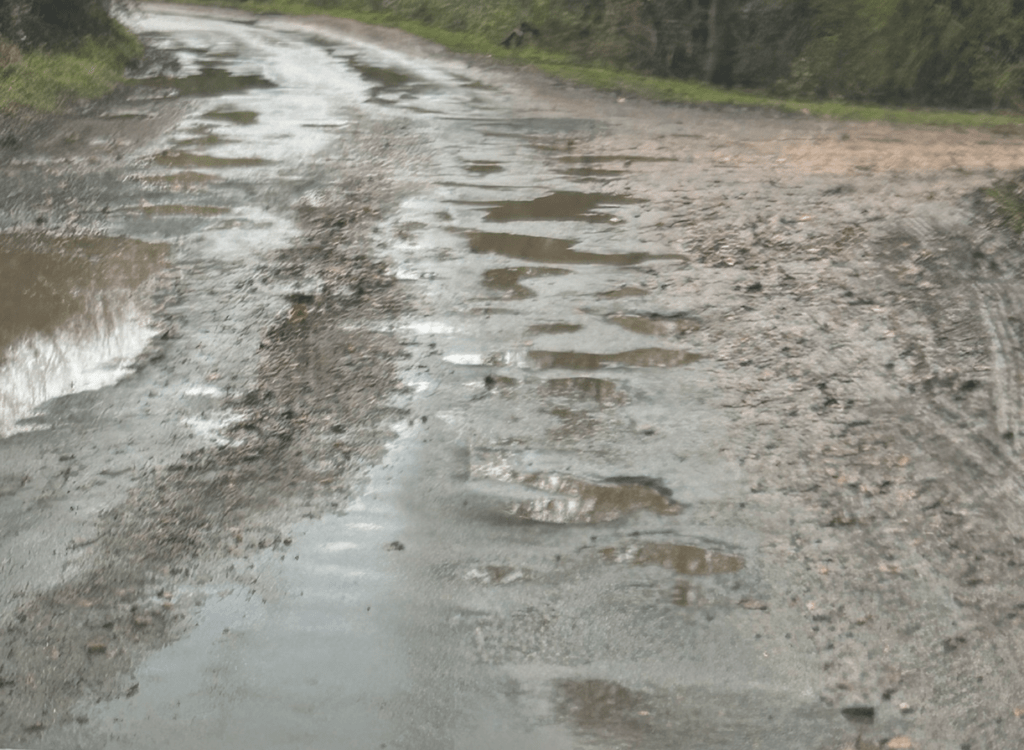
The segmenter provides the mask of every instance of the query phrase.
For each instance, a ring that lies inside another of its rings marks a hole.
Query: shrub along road
[[[626,101],[506,71],[390,31],[337,20],[270,17],[150,5],[131,24],[165,53],[144,84],[3,151],[0,276],[31,267],[0,340],[36,342],[4,353],[3,393],[46,382],[50,399],[26,422],[38,391],[0,405],[0,581],[0,745],[18,747],[280,746],[405,747],[1013,748],[1021,745],[1024,692],[1019,664],[1022,397],[1020,248],[982,189],[1024,167],[1020,139],[983,132],[853,124],[735,109],[711,110]],[[128,374],[96,366],[131,361]]]

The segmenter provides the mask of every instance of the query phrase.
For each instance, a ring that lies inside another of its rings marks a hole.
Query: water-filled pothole
[[[675,367],[688,365],[701,359],[701,355],[691,352],[658,348],[646,348],[621,352],[604,354],[567,351],[548,351],[534,350],[527,353],[528,362],[537,369],[593,370],[620,367]]]
[[[607,561],[668,568],[680,574],[691,576],[699,576],[738,572],[744,568],[745,562],[742,557],[701,547],[674,543],[648,542],[621,548],[605,548],[600,551]]]
[[[584,328],[581,324],[558,323],[548,323],[544,324],[537,324],[529,326],[526,330],[527,334],[540,335],[547,335],[574,333]]]
[[[216,216],[230,213],[231,209],[225,207],[176,204],[166,204],[164,205],[158,205],[142,206],[141,211],[144,215],[153,216]]]
[[[532,200],[521,201],[482,202],[473,204],[489,207],[484,219],[489,222],[532,221],[583,221],[593,223],[608,223],[620,220],[612,214],[595,210],[612,206],[638,203],[642,201],[623,195],[569,191],[558,191]]]
[[[262,166],[271,163],[267,160],[255,157],[231,158],[219,157],[185,151],[167,150],[157,155],[154,159],[154,163],[163,166],[189,168],[222,168]]]
[[[162,76],[137,80],[138,85],[149,88],[174,88],[181,96],[214,96],[253,89],[273,88],[277,85],[260,75],[237,75],[218,67],[204,67],[195,75],[180,77]]]
[[[637,512],[645,511],[663,515],[676,515],[683,508],[672,500],[672,492],[658,480],[647,477],[612,477],[596,482],[557,472],[519,472],[504,460],[472,466],[471,476],[476,479],[488,479],[517,484],[541,491],[544,495],[518,501],[511,504],[510,511],[516,517],[544,523],[561,524],[586,524],[607,523]]]
[[[573,240],[515,234],[480,232],[469,232],[469,238],[471,253],[490,253],[516,259],[539,263],[558,264],[595,264],[617,266],[637,265],[646,261],[678,257],[673,255],[651,255],[639,252],[627,253],[596,253],[573,250],[577,242]]]
[[[490,174],[503,171],[504,167],[499,162],[481,161],[474,161],[466,164],[463,168],[468,172],[476,174]]]
[[[217,109],[208,112],[203,115],[203,118],[227,121],[235,124],[244,125],[250,125],[255,123],[258,118],[258,113],[254,111]]]
[[[11,431],[18,420],[27,416],[38,404],[60,395],[99,387],[117,381],[153,334],[148,327],[150,307],[143,289],[164,266],[168,247],[124,238],[91,237],[68,239],[39,235],[0,235],[0,436]]]
[[[537,294],[520,282],[524,279],[563,275],[569,273],[569,270],[539,267],[516,267],[514,268],[506,268],[490,269],[483,274],[483,284],[486,288],[504,292],[506,297],[513,299],[526,299]]]
[[[616,682],[600,679],[566,679],[555,682],[553,700],[556,714],[563,720],[572,724],[580,731],[599,734],[603,737],[610,735],[642,736],[649,729],[651,712],[645,696]]]
[[[649,295],[650,291],[641,287],[629,286],[624,286],[615,289],[597,293],[593,296],[603,299],[619,299],[633,297],[641,297]]]
[[[619,406],[628,400],[626,394],[613,382],[605,379],[584,377],[550,379],[544,382],[541,387],[541,391],[547,395],[557,398],[564,398],[576,401],[592,401],[604,407]]]
[[[701,327],[698,322],[685,314],[633,313],[619,312],[605,316],[605,320],[632,332],[646,335],[670,337],[679,337],[697,330]]]

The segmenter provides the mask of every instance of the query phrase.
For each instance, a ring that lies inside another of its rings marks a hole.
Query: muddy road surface
[[[75,114],[49,120],[5,120],[0,175],[0,746],[22,748],[626,748],[1011,750],[1024,742],[1024,505],[1024,303],[1021,244],[997,219],[983,189],[1024,167],[1024,142],[1008,135],[831,122],[762,112],[653,105],[559,85],[359,24],[148,5],[129,20],[153,49],[136,85]]]

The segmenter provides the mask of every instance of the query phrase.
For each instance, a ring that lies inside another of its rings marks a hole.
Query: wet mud
[[[651,255],[644,253],[598,253],[574,250],[578,241],[526,235],[485,232],[470,232],[469,236],[471,251],[475,253],[492,253],[519,260],[553,264],[595,264],[615,266],[627,266],[636,265],[647,261],[674,257],[662,255]]]

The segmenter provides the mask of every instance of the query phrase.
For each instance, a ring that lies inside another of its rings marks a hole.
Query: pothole
[[[649,290],[640,287],[632,286],[624,286],[618,288],[597,293],[593,296],[603,299],[618,299],[634,297],[642,297],[650,294]]]
[[[622,352],[605,354],[567,351],[547,351],[535,350],[527,353],[527,359],[530,365],[538,369],[594,370],[621,367],[676,367],[688,365],[701,359],[701,355],[691,352],[658,348],[644,348]]]
[[[701,547],[683,544],[656,542],[649,542],[620,548],[603,548],[600,553],[610,562],[661,567],[671,569],[680,574],[690,576],[699,576],[738,572],[744,568],[745,562],[742,557]]]
[[[575,377],[573,378],[558,378],[545,381],[541,386],[542,392],[550,396],[578,401],[583,400],[595,402],[601,406],[606,407],[619,406],[628,400],[624,392],[613,382],[605,379],[586,377]]]
[[[596,210],[613,206],[635,204],[642,201],[623,195],[569,191],[558,191],[528,201],[514,201],[486,202],[475,204],[490,207],[483,219],[489,222],[531,221],[581,221],[591,223],[614,223],[621,220],[612,214]]]
[[[666,337],[680,337],[700,329],[700,324],[695,320],[682,313],[669,315],[654,313],[614,313],[604,316],[606,321],[632,332],[646,335]]]
[[[271,163],[269,160],[255,157],[229,158],[198,154],[186,151],[168,150],[157,155],[153,160],[155,164],[170,167],[195,168],[221,168],[262,166]]]
[[[253,89],[275,88],[277,84],[259,75],[236,75],[222,68],[212,67],[204,67],[197,75],[178,77],[163,76],[138,80],[140,87],[163,89],[168,88],[173,89],[182,96],[216,96],[228,93],[235,93]]]
[[[207,119],[222,120],[241,125],[251,125],[255,123],[258,118],[258,113],[254,111],[240,110],[231,110],[220,109],[209,111],[202,116]]]
[[[502,460],[472,466],[471,478],[493,480],[520,485],[541,491],[545,495],[513,502],[510,507],[511,514],[520,518],[551,524],[596,524],[610,522],[631,514],[644,511],[664,515],[677,515],[683,507],[672,500],[672,492],[657,479],[646,477],[612,477],[597,482],[566,474],[555,472],[519,472]]]
[[[503,233],[477,232],[469,232],[470,252],[496,254],[515,259],[541,263],[568,264],[593,264],[617,266],[626,266],[635,265],[651,260],[676,258],[676,255],[652,255],[638,252],[626,253],[598,253],[573,250],[577,243],[575,240]]]
[[[521,283],[522,279],[528,279],[564,275],[570,272],[563,269],[536,267],[516,267],[508,268],[489,269],[483,275],[483,286],[489,289],[504,292],[506,297],[513,299],[524,299],[536,296],[536,293]]]

